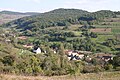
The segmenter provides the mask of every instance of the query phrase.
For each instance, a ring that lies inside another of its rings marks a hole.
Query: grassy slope
[[[74,75],[70,76],[72,75],[60,76],[54,76],[50,77],[44,76],[34,76],[36,77],[32,76],[23,76],[9,75],[0,74],[0,80],[120,80],[120,72],[102,72],[100,73],[94,73],[82,74],[79,76],[72,76]]]
[[[14,15],[4,14],[0,14],[0,24],[3,24],[11,21],[17,19],[27,16],[29,15]]]

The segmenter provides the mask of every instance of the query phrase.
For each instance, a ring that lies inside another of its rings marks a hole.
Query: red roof
[[[28,38],[25,36],[19,36],[18,39],[25,40]]]

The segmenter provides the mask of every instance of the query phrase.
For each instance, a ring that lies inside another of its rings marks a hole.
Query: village
[[[107,10],[102,10],[93,12],[85,11],[87,10],[75,9],[66,9],[62,8],[58,9],[54,9],[54,10],[43,13],[24,13],[4,11],[1,11],[1,15],[2,14],[12,15],[10,17],[4,17],[4,19],[11,17],[11,19],[13,14],[18,16],[22,14],[32,14],[29,16],[27,16],[13,20],[11,20],[2,24],[3,22],[2,17],[0,17],[1,19],[0,20],[2,23],[0,23],[0,73],[4,75],[10,75],[12,76],[17,75],[29,77],[30,76],[31,80],[35,80],[31,77],[35,76],[35,77],[39,76],[40,80],[43,80],[44,77],[50,78],[50,79],[47,80],[55,80],[50,77],[56,77],[56,80],[57,80],[59,76],[60,78],[68,76],[68,78],[64,78],[63,80],[86,80],[87,77],[93,77],[89,79],[92,80],[105,80],[109,79],[113,80],[114,79],[119,80],[119,76],[120,72],[120,25],[120,12],[118,12]],[[102,79],[104,78],[102,75],[109,77],[106,79]],[[0,80],[4,80],[1,76],[0,74]],[[94,74],[96,75],[97,79],[94,78]],[[9,79],[10,78],[6,79],[5,80],[9,80]],[[80,77],[84,77],[83,79]],[[23,80],[22,78],[19,80]],[[14,80],[18,80],[18,77],[17,79]],[[113,76],[113,78],[110,77]],[[111,73],[113,74],[108,74]]]
[[[69,61],[74,60],[79,61],[77,60],[82,60],[88,62],[88,63],[92,61],[94,59],[98,59],[96,60],[107,62],[111,60],[112,60],[115,55],[108,53],[101,53],[103,52],[96,53],[88,51],[84,51],[72,50],[65,50],[64,52],[67,57]],[[13,41],[10,39],[14,38],[17,42],[18,40],[25,41],[29,38],[26,36],[20,36],[16,37],[16,34],[12,33],[9,32],[9,31],[5,31],[7,32],[0,34],[1,37],[5,38],[3,41],[7,43],[11,43]],[[32,52],[30,53],[37,54],[46,54],[46,51],[42,49],[40,48],[42,47],[37,46],[37,47],[32,44],[22,44],[22,48],[23,47],[21,54],[22,53],[26,50],[30,50]],[[57,49],[52,49],[51,47],[51,49],[55,55],[57,53]]]

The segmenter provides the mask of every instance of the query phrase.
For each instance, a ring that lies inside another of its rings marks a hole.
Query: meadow
[[[12,75],[0,74],[0,80],[120,80],[120,72],[102,72],[98,73],[94,73],[80,74],[79,76],[71,75],[57,76],[47,77],[49,76],[22,76]]]

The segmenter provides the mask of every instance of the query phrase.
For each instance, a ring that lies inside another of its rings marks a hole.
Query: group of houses
[[[67,56],[69,60],[78,60],[83,59],[84,55],[84,54],[77,51],[70,50],[66,50],[68,51],[65,51],[65,53]]]
[[[106,62],[113,59],[114,56],[110,54],[106,53],[108,54],[104,53],[95,53],[95,55],[92,54],[92,52],[88,51],[84,51],[70,50],[65,50],[65,54],[68,58],[68,60],[82,60],[86,58],[86,59],[90,61],[91,59],[92,61],[92,58],[95,58],[106,61]],[[40,47],[34,47],[34,45],[30,44],[26,44],[22,46],[25,48],[33,49],[32,50],[32,52],[37,53],[35,54],[46,53],[46,51],[42,51]],[[24,40],[28,39],[28,37],[24,36],[20,36],[18,37],[17,38],[17,39]],[[11,40],[10,39],[6,39],[6,42],[10,42]],[[53,50],[53,53],[56,53],[56,50],[50,49]],[[3,34],[0,35],[5,36]],[[93,56],[91,57],[90,55],[91,55]]]
[[[86,51],[76,51],[72,50],[68,50],[66,51],[65,52],[65,53],[67,56],[69,60],[81,60],[85,59],[83,60],[88,59],[86,60],[90,61],[94,58],[105,61],[105,62],[109,62],[108,61],[113,59],[114,55],[107,53],[97,53],[93,54],[92,52]]]
[[[95,57],[102,60],[106,61],[106,62],[110,60],[113,60],[114,55],[106,53],[99,53],[95,54]]]
[[[69,50],[65,50],[65,55],[67,55],[69,61],[70,60],[82,60],[86,58],[86,59],[90,60],[94,57],[92,56],[93,57],[89,56],[93,53],[88,51],[83,51]],[[110,54],[102,53],[95,53],[94,58],[100,59],[106,61],[112,60],[114,56]],[[33,49],[32,50],[32,52],[37,53],[35,54],[46,53],[46,51],[42,51],[40,47],[36,47],[36,48],[31,44],[26,44],[22,46],[25,48]],[[17,38],[17,39],[24,40],[28,39],[28,37],[24,36],[20,36],[18,37]],[[10,40],[8,39],[6,39],[6,42],[10,42]],[[53,53],[56,53],[55,49],[54,51],[53,49]],[[3,36],[4,36],[4,34],[0,34]],[[10,34],[13,36],[15,35]]]
[[[88,51],[84,51],[70,50],[65,50],[65,54],[68,58],[68,60],[80,60],[87,59],[89,61],[93,59],[91,58],[95,58],[106,61],[106,62],[113,59],[114,55],[107,53],[97,53],[93,54],[92,52]],[[46,53],[46,51],[42,51],[40,47],[35,47],[31,44],[26,44],[28,45],[22,45],[26,48],[30,48],[34,50],[32,51],[37,54],[44,53]],[[54,49],[53,52],[53,53],[57,53]],[[52,50],[52,49],[51,48],[51,50]],[[92,55],[92,56],[91,57],[91,55]]]

